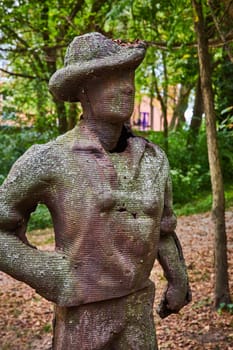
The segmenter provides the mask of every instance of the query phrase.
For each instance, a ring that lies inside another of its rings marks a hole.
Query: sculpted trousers
[[[158,350],[157,345],[153,315],[154,285],[152,282],[149,286],[143,289],[125,297],[108,300],[69,308],[56,306],[55,311],[55,323],[53,347],[54,350]]]

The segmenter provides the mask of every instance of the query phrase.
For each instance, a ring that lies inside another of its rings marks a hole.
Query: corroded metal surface
[[[142,45],[121,47],[97,33],[75,38],[68,50],[66,58],[66,67],[54,74],[50,82],[50,90],[59,98],[82,102],[83,112],[82,120],[77,127],[47,144],[33,146],[16,162],[0,190],[0,269],[35,288],[41,295],[57,304],[55,315],[55,333],[54,350],[64,349],[95,350],[100,349],[135,350],[156,349],[155,333],[152,319],[153,287],[149,278],[156,256],[164,270],[168,285],[158,309],[161,318],[178,311],[190,300],[187,273],[180,245],[175,233],[176,219],[172,209],[171,184],[167,157],[159,147],[140,137],[135,137],[125,124],[133,111],[134,91],[134,70],[143,58],[146,48]],[[38,203],[44,203],[50,210],[54,225],[56,251],[52,253],[39,251],[29,245],[25,234],[28,220]]]

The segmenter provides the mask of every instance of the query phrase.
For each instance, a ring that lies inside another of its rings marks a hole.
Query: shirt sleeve
[[[34,211],[39,201],[41,201],[42,195],[49,183],[43,177],[43,173],[44,171],[41,163],[43,158],[40,145],[34,145],[25,154],[16,161],[9,173],[8,176],[0,188],[0,229],[16,235],[23,241],[26,239],[24,239],[27,223],[30,216],[30,213]]]
[[[161,220],[161,224],[160,228],[161,234],[166,234],[174,232],[176,228],[177,220],[173,210],[172,189],[172,184],[170,175],[168,169],[168,175],[165,187],[164,202],[164,206]]]

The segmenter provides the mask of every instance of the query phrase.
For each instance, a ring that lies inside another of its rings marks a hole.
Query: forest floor
[[[194,350],[233,350],[233,315],[228,312],[216,312],[213,308],[213,288],[214,284],[213,263],[213,229],[209,213],[178,217],[178,224],[177,233],[181,241],[188,268],[193,297],[192,302],[188,305],[177,315],[172,315],[162,321],[155,313],[157,336],[160,350],[177,350],[181,349]],[[52,304],[43,299],[30,288],[24,284],[19,282],[0,272],[0,350],[51,350],[53,308]],[[228,253],[230,284],[231,295],[233,292],[233,211],[227,210],[226,215],[226,220],[228,240]],[[30,232],[29,237],[32,242],[42,249],[47,250],[53,249],[52,238],[52,231],[50,229]],[[156,262],[151,278],[156,281],[157,289],[157,294],[155,302],[155,310],[165,284],[163,273]]]

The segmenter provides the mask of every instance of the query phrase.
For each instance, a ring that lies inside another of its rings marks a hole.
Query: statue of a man
[[[145,50],[143,43],[122,46],[98,33],[89,33],[75,38],[68,48],[65,60],[65,67],[57,71],[50,80],[49,87],[55,98],[65,101],[80,101],[83,109],[82,121],[74,129],[46,144],[33,146],[17,161],[0,189],[0,269],[17,279],[27,283],[45,298],[55,303],[54,349],[59,350],[148,350],[157,349],[152,310],[154,297],[154,285],[149,278],[155,259],[159,260],[168,281],[168,285],[158,311],[161,317],[178,312],[190,299],[187,273],[179,242],[175,234],[176,218],[172,210],[171,185],[167,157],[159,147],[140,137],[134,136],[127,125],[134,108],[134,71],[144,58]],[[51,213],[54,226],[56,252],[40,252],[29,245],[25,234],[28,220],[38,203],[44,203]]]

